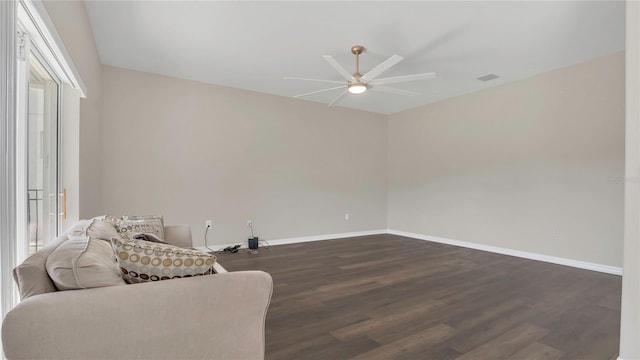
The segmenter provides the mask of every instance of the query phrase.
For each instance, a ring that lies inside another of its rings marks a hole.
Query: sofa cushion
[[[56,249],[60,245],[67,240],[67,234],[64,234],[46,245],[36,253],[27,258],[25,261],[13,269],[13,276],[18,288],[20,299],[24,300],[29,297],[40,294],[52,292],[57,290],[55,285],[49,277],[47,273],[45,265],[48,255]]]
[[[120,274],[110,242],[86,236],[75,237],[71,236],[68,240],[55,249],[48,257],[46,261],[47,272],[58,290],[69,290],[122,285],[126,284]]]
[[[29,297],[40,294],[52,292],[57,290],[54,284],[48,275],[45,266],[47,258],[54,250],[68,239],[68,234],[86,226],[91,221],[87,220],[83,220],[78,223],[54,240],[48,243],[36,253],[30,256],[13,270],[13,275],[19,291],[20,300],[24,300]]]
[[[164,235],[163,220],[162,216],[149,215],[151,216],[123,216],[122,219],[116,222],[116,228],[121,237],[126,240],[130,240],[133,239],[133,235],[141,233],[149,234],[153,234],[161,240],[164,241]]]
[[[212,274],[215,273],[213,269],[216,260],[215,256],[202,251],[186,249],[170,245],[137,240],[126,240],[113,238],[112,242],[123,279],[128,283],[136,283]]]

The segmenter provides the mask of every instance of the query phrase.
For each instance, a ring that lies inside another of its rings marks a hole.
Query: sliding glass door
[[[23,35],[20,39],[23,46],[18,63],[19,67],[18,86],[18,105],[17,109],[18,121],[17,131],[18,175],[17,183],[18,211],[18,254],[19,260],[37,251],[47,242],[57,236],[58,232],[61,198],[58,189],[58,138],[60,83],[54,76],[49,67],[29,41],[27,36]]]
[[[11,274],[13,268],[56,236],[62,227],[77,222],[79,215],[78,187],[79,183],[79,144],[80,98],[86,96],[87,90],[48,14],[43,1],[10,0],[0,0],[0,96],[0,147],[4,156],[0,156],[0,246],[0,295],[1,311],[4,316],[18,301],[18,292]],[[66,198],[59,195],[67,193],[62,187],[69,187],[71,216],[66,216]]]
[[[47,241],[57,236],[58,220],[58,151],[57,147],[58,131],[58,84],[46,69],[35,54],[31,53],[30,60],[28,106],[29,112],[27,122],[28,134],[27,138],[28,152],[28,191],[27,219],[29,230],[29,253],[34,253]]]

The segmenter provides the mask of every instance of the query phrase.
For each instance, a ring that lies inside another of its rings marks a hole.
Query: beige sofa
[[[20,289],[22,300],[4,319],[2,325],[2,342],[6,358],[13,359],[264,359],[264,322],[272,291],[272,279],[267,273],[256,271],[228,272],[218,265],[219,274],[138,284],[77,290],[57,291],[47,274],[45,264],[47,256],[67,238],[63,235],[26,260],[16,271],[43,279],[40,285]],[[191,247],[191,234],[188,226],[165,226],[165,241],[183,247]]]

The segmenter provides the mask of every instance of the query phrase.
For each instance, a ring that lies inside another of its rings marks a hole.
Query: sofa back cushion
[[[46,261],[47,272],[58,290],[70,290],[122,285],[126,284],[120,275],[120,271],[116,262],[115,255],[109,241],[85,236],[70,237],[68,240],[56,248],[48,257]]]
[[[54,250],[68,239],[68,233],[72,232],[89,224],[90,220],[83,220],[54,240],[50,242],[37,252],[29,257],[22,263],[13,270],[14,279],[18,287],[20,299],[22,300],[35,295],[57,291],[57,289],[47,273],[46,266],[46,259]]]
[[[20,299],[23,300],[31,296],[56,291],[57,289],[47,273],[45,265],[47,257],[51,253],[61,244],[68,239],[66,234],[60,237],[44,246],[41,250],[27,258],[25,261],[13,269],[13,276],[18,288]]]

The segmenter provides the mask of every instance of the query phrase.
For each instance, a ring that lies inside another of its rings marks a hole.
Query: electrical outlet
[[[345,221],[347,221],[349,220],[349,213],[345,213],[345,217],[344,215]]]
[[[205,225],[205,227],[209,228],[213,228],[213,224],[212,220],[206,220]]]
[[[247,221],[247,226],[252,226],[252,221],[253,220],[249,219]]]

